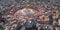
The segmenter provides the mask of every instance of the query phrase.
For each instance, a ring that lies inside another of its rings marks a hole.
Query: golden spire
[[[30,4],[28,2],[24,4],[25,8],[29,8]]]

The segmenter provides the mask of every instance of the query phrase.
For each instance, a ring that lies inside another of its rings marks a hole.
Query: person
[[[30,19],[32,20],[28,20],[25,25],[25,30],[36,30],[36,23],[34,19]]]
[[[0,11],[0,24],[2,21],[4,24],[6,19],[1,15],[3,15]]]
[[[57,26],[58,24],[57,29],[60,30],[59,26],[60,28],[60,16],[59,14],[58,21]]]
[[[48,30],[47,26],[43,25],[44,26],[41,26],[40,30]]]
[[[49,15],[49,23],[47,24],[52,25],[53,21],[52,15],[53,14]]]
[[[23,27],[19,22],[18,25],[16,29],[17,30],[19,30]]]
[[[1,26],[3,25],[0,25],[0,30],[4,30],[5,29]]]

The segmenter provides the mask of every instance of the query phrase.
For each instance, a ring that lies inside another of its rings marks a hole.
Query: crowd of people
[[[43,2],[43,0],[40,0],[41,1],[37,0],[37,3],[36,0],[34,2],[33,1],[31,2],[27,0],[25,1],[21,0],[21,2],[19,0],[17,1],[17,5],[16,4],[13,4],[13,5],[9,6],[9,8],[6,7],[6,11],[5,10],[3,11],[3,10],[1,10],[1,12],[0,12],[0,30],[60,30],[60,13],[59,13],[59,10],[57,9],[58,7],[57,8],[58,4],[55,5],[55,3],[53,1],[50,0],[50,1],[47,0],[49,2],[46,4],[46,2]],[[23,1],[24,3],[22,3],[20,6],[19,3],[21,3]],[[2,12],[4,12],[3,14]],[[16,0],[15,1],[16,1]],[[13,1],[14,2],[14,1]],[[27,2],[26,1],[27,1]],[[26,2],[26,3],[25,3]],[[29,3],[30,2],[30,3]],[[6,5],[7,6],[7,5]],[[2,8],[1,8],[2,9]],[[6,13],[5,13],[6,12]]]

